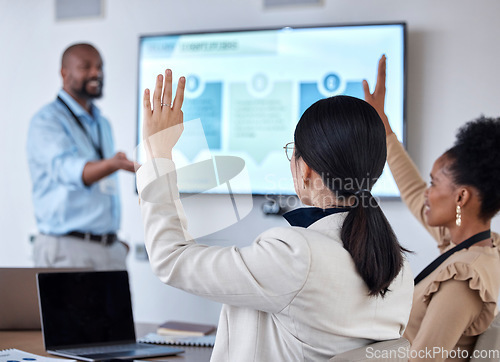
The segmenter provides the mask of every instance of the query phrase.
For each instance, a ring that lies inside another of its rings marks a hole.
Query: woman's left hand
[[[365,100],[367,102],[374,107],[377,112],[382,120],[386,131],[386,135],[392,134],[393,132],[390,126],[387,115],[385,113],[386,80],[386,56],[383,54],[379,61],[378,67],[377,80],[374,92],[370,93],[368,82],[365,80],[363,80],[363,85]]]
[[[163,86],[163,75],[157,76],[155,89],[153,95],[153,109],[151,109],[150,93],[149,89],[145,89],[143,101],[144,112],[143,131],[143,139],[145,143],[146,152],[149,159],[157,157],[162,158],[172,158],[172,149],[177,142],[183,130],[183,113],[181,109],[184,97],[185,81],[185,77],[180,77],[177,87],[175,98],[172,105],[172,71],[168,68],[165,72],[165,83]]]

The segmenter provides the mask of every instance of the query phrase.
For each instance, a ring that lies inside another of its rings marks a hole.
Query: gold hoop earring
[[[459,228],[461,225],[461,221],[462,223],[461,216],[461,208],[458,204],[456,207],[456,224]]]

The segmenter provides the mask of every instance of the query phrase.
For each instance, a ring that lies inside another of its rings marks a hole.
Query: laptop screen
[[[91,271],[93,272],[45,273],[38,274],[38,282],[40,306],[45,347],[51,349],[92,344],[110,344],[114,342],[135,341],[135,333],[128,278],[128,273],[124,271]]]

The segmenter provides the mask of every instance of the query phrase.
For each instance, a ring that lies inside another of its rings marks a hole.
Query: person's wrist
[[[390,125],[387,115],[385,115],[385,113],[381,115],[381,118],[383,122],[386,134],[386,136],[393,134],[393,131]]]
[[[105,167],[108,173],[110,173],[110,174],[119,170],[119,165],[118,160],[114,157],[111,158],[103,160],[104,164],[105,162]]]
[[[151,153],[148,152],[147,155],[148,160],[150,160],[156,158],[166,158],[172,160],[172,154],[171,152],[163,151],[154,151]]]
[[[172,146],[170,146],[171,141],[167,138],[161,137],[162,131],[154,135],[149,137],[145,141],[146,153],[148,159],[157,158],[165,158],[172,159]],[[167,134],[163,132],[163,136],[164,135]]]

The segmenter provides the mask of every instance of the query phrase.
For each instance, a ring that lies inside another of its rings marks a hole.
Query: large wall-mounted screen
[[[141,36],[139,47],[138,109],[138,140],[142,141],[142,96],[145,88],[153,89],[156,75],[163,73],[166,68],[172,69],[175,81],[181,76],[186,76],[186,88],[183,109],[186,129],[174,151],[174,160],[179,171],[179,189],[185,193],[228,193],[246,193],[266,195],[284,195],[295,194],[289,164],[282,147],[293,139],[294,128],[304,110],[318,99],[343,94],[363,98],[362,80],[366,78],[373,90],[376,80],[378,61],[382,54],[387,55],[387,85],[386,108],[392,127],[399,139],[404,142],[405,126],[405,23],[390,24],[333,26],[237,31]],[[374,189],[374,195],[385,197],[399,196],[398,190],[387,167]]]

